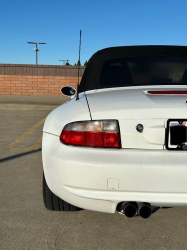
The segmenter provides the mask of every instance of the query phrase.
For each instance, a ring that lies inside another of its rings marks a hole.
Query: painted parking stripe
[[[40,126],[44,123],[46,118],[43,119],[27,131],[17,139],[13,142],[2,149],[13,149],[16,145],[20,143],[34,131]],[[40,138],[36,143],[40,140],[42,139]],[[34,143],[34,145],[32,147],[36,145]]]
[[[42,135],[35,144],[31,147],[30,146],[30,150],[36,150],[41,146],[42,142]]]

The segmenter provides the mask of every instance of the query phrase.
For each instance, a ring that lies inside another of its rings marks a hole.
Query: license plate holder
[[[167,122],[166,135],[166,142],[165,140],[166,149],[171,150],[187,150],[187,119],[177,119],[173,120],[169,119]]]

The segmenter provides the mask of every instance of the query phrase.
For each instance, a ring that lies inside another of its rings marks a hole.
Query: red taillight
[[[84,131],[85,135],[86,146],[98,147],[102,147],[104,146],[103,141],[103,137],[102,132],[85,132]]]
[[[151,95],[170,95],[168,96],[172,95],[174,96],[178,95],[181,96],[179,95],[185,96],[187,95],[187,91],[181,90],[172,90],[166,91],[168,90],[164,90],[162,91],[144,91],[143,90],[144,94]]]
[[[102,124],[102,122],[96,123],[98,122],[80,122],[74,123],[74,128],[72,124],[69,124],[67,128],[67,125],[62,132],[60,137],[60,141],[65,144],[70,145],[84,146],[95,147],[115,148],[119,148],[121,147],[120,136],[118,129],[118,125],[113,122],[115,121],[109,122],[107,120],[107,124],[106,122]],[[85,130],[87,129],[89,128],[97,131],[72,131],[73,129]],[[106,131],[107,129],[110,130],[117,130],[115,131]],[[115,124],[115,128],[111,127]],[[67,130],[70,129],[72,130]]]
[[[112,147],[119,148],[120,146],[120,137],[118,132],[105,132],[104,134],[103,132],[104,146],[107,147]]]
[[[72,131],[63,130],[63,131],[60,138],[61,142],[66,143],[64,144],[79,145],[85,145],[85,139],[84,132],[80,132]]]

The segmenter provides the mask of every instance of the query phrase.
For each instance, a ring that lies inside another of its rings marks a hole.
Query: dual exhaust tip
[[[139,203],[139,204],[135,202],[126,202],[122,203],[120,208],[120,212],[124,214],[129,218],[131,218],[135,216],[139,215],[143,218],[145,218],[145,219],[150,217],[152,213],[152,211],[151,206],[147,203]]]

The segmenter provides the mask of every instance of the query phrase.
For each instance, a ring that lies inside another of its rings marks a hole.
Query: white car
[[[62,93],[73,97],[70,101],[60,106],[49,114],[44,125],[43,132],[42,153],[44,174],[43,181],[43,190],[44,202],[47,209],[58,211],[76,211],[82,209],[111,213],[119,212],[129,217],[140,216],[147,219],[157,209],[178,206],[187,206],[187,47],[183,46],[126,46],[103,49],[94,54],[91,58],[86,68],[77,92],[71,86],[62,87]]]

